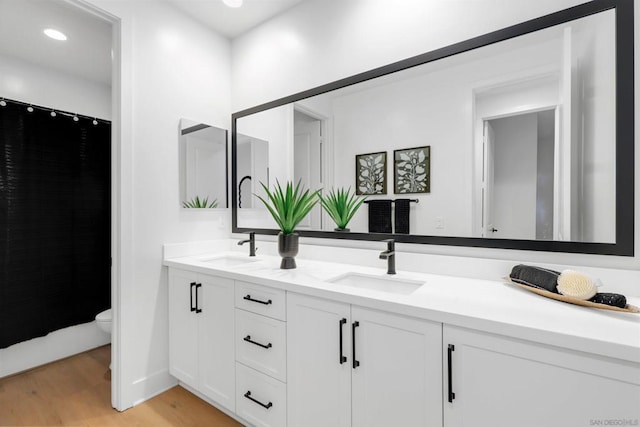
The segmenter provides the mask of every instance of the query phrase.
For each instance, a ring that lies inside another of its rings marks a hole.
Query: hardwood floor
[[[0,379],[0,426],[154,426],[202,426],[213,427],[242,426],[237,422],[180,387],[175,387],[139,405],[124,412],[118,412],[111,407],[110,398],[111,385],[109,365],[110,357],[110,346],[105,346],[16,375]]]

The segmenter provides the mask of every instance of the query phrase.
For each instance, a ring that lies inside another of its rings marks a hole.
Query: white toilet
[[[112,310],[111,308],[97,314],[95,318],[97,324],[100,329],[106,333],[111,334],[112,330]]]

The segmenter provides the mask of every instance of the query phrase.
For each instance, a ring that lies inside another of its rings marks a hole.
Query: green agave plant
[[[208,201],[208,197],[201,199],[197,196],[188,201],[183,201],[183,208],[217,208],[218,204],[217,198],[210,202]]]
[[[299,180],[294,189],[292,181],[287,182],[284,190],[277,180],[272,192],[264,183],[260,183],[268,197],[268,201],[258,195],[256,195],[265,205],[271,214],[281,230],[283,234],[292,234],[297,226],[300,222],[318,202],[318,196],[321,190],[317,190],[311,194],[309,190],[302,189]]]
[[[325,196],[319,195],[323,208],[334,221],[338,228],[339,229],[346,229],[347,225],[361,205],[366,199],[366,197],[361,198],[352,193],[350,186],[348,189],[340,188],[331,190],[328,195]]]

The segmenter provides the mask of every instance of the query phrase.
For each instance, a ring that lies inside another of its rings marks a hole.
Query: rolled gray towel
[[[558,293],[557,289],[557,279],[560,274],[560,272],[535,266],[524,265],[520,264],[513,267],[509,277],[514,282],[555,293]]]

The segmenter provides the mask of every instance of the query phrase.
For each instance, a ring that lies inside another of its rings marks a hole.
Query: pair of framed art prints
[[[430,193],[430,165],[431,151],[430,146],[419,147],[394,150],[393,155],[394,185],[394,194]],[[378,152],[356,155],[356,195],[382,195],[387,194],[387,152]]]

